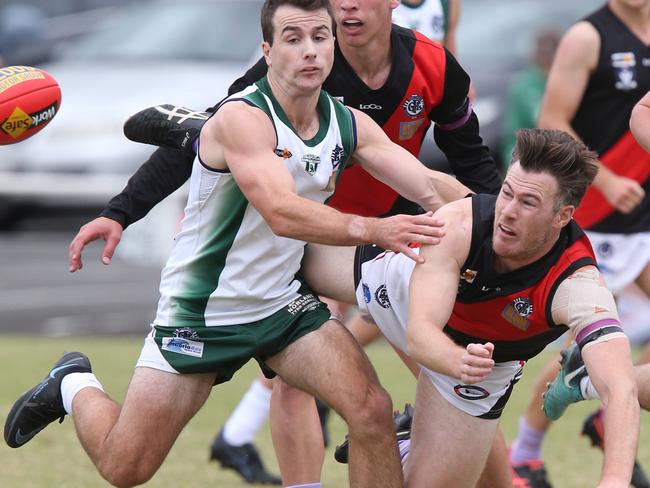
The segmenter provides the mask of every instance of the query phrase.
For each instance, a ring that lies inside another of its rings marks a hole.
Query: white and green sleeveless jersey
[[[203,165],[198,155],[193,164],[188,200],[180,231],[175,238],[175,244],[161,276],[160,297],[155,323],[164,326],[215,326],[248,323],[266,318],[299,297],[297,291],[302,284],[296,279],[306,242],[275,235],[261,215],[247,200],[230,172],[210,169]],[[273,123],[277,138],[276,156],[281,159],[294,179],[297,193],[306,198],[323,203],[331,196],[342,170],[356,145],[356,127],[351,111],[322,90],[318,103],[319,131],[311,140],[302,140],[293,127],[271,91],[267,78],[227,98],[223,103],[239,100],[259,108],[267,114]]]
[[[420,32],[432,40],[444,43],[448,28],[449,4],[448,0],[421,0],[416,2],[408,3],[401,2],[393,12],[393,23]]]

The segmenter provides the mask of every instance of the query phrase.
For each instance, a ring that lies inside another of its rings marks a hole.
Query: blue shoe
[[[554,381],[548,385],[543,400],[543,409],[545,416],[551,420],[556,420],[562,416],[566,409],[571,404],[584,400],[580,387],[580,381],[588,374],[577,345],[574,344],[570,347],[562,351],[561,367],[560,371]]]
[[[69,373],[78,372],[91,372],[90,362],[86,356],[78,352],[71,352],[63,355],[44,379],[36,386],[23,394],[14,404],[7,417],[4,428],[4,437],[7,444],[14,449],[20,447],[29,441],[49,424],[58,419],[61,423],[66,414],[62,401],[60,389],[62,379]]]

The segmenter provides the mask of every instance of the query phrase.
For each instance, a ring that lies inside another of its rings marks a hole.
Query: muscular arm
[[[448,159],[452,171],[459,181],[477,193],[497,194],[500,188],[501,181],[494,161],[483,141],[479,133],[479,123],[468,99],[469,77],[453,56],[446,50],[444,93],[443,99],[429,114],[429,118],[436,123],[434,130],[435,142]]]
[[[408,354],[418,363],[432,370],[457,378],[466,383],[480,381],[489,371],[493,365],[491,357],[491,345],[471,344],[466,349],[457,345],[442,331],[452,312],[457,292],[461,267],[468,255],[471,238],[471,199],[467,199],[445,206],[438,212],[439,216],[447,221],[455,223],[437,246],[423,247],[421,251],[425,258],[425,263],[416,265],[411,277],[409,289],[409,314],[407,334],[408,344]]]
[[[602,483],[607,480],[624,482],[630,478],[637,448],[639,432],[639,406],[628,338],[619,338],[591,344],[582,349],[582,355],[591,380],[601,398],[605,410],[604,423],[606,449],[601,479]]]
[[[427,210],[436,210],[445,203],[460,199],[471,193],[469,189],[452,177],[444,173],[428,169],[416,158],[402,147],[392,142],[375,122],[364,113],[351,108],[356,120],[358,140],[357,147],[354,153],[354,159],[373,176],[391,187],[406,198],[419,204]]]
[[[580,139],[573,129],[571,123],[576,113],[584,94],[591,75],[597,65],[600,46],[600,38],[596,30],[589,22],[579,22],[566,33],[559,44],[548,78],[544,97],[542,102],[538,124],[540,128],[561,130],[571,134],[575,139]]]
[[[606,413],[604,417],[607,449],[602,475],[602,482],[623,482],[630,477],[637,447],[639,426],[639,406],[629,344],[628,340],[620,328],[615,302],[611,293],[607,288],[598,270],[594,267],[584,267],[575,272],[559,286],[553,301],[552,311],[554,322],[566,324],[576,333],[576,341],[581,348],[581,352],[591,380],[603,402]]]
[[[630,128],[635,138],[641,146],[642,146],[648,151],[650,151],[650,92],[648,92],[637,104],[633,109],[630,120]]]
[[[559,45],[548,77],[545,94],[542,102],[538,124],[540,128],[562,130],[581,140],[570,124],[582,100],[591,75],[597,66],[601,43],[599,35],[595,28],[588,22],[579,22],[566,33]],[[617,210],[626,213],[632,211],[644,197],[642,188],[634,180],[616,175],[605,166],[601,165],[593,184]]]
[[[312,242],[334,245],[356,245],[364,243],[385,243],[392,239],[402,252],[408,252],[407,243],[412,238],[417,242],[435,243],[438,239],[427,237],[438,234],[437,228],[429,227],[436,221],[429,216],[398,216],[385,219],[365,218],[343,213],[317,202],[304,198],[297,194],[294,181],[281,158],[275,155],[276,138],[272,123],[263,112],[242,102],[231,102],[224,105],[215,116],[208,121],[201,133],[200,156],[206,165],[219,169],[228,168],[249,202],[256,208],[276,235]]]

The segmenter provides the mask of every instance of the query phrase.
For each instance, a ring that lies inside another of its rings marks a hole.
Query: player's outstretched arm
[[[600,486],[628,486],[633,466],[638,439],[639,421],[639,407],[636,382],[630,352],[629,341],[622,331],[614,297],[605,284],[602,276],[595,266],[586,266],[577,270],[560,284],[556,291],[551,308],[553,321],[557,324],[566,324],[576,335],[576,341],[581,348],[581,353],[590,378],[606,410],[605,427],[607,448]]]
[[[437,246],[423,247],[421,251],[426,260],[424,264],[416,265],[411,278],[409,289],[409,316],[407,333],[408,343],[408,354],[418,363],[432,370],[451,376],[469,384],[481,381],[491,370],[494,364],[492,357],[493,347],[492,343],[482,344],[470,344],[465,348],[458,346],[442,331],[452,312],[457,293],[461,266],[468,256],[471,239],[471,200],[467,199],[462,201],[452,203],[444,207],[438,212],[443,219],[455,223]]]
[[[630,128],[637,142],[648,151],[650,151],[650,92],[648,92],[637,104],[633,109],[630,120]]]
[[[162,147],[157,149],[129,180],[127,185],[121,193],[112,198],[99,217],[84,225],[73,239],[69,247],[69,271],[73,272],[82,269],[82,253],[85,246],[94,241],[101,239],[105,241],[101,256],[103,264],[109,264],[120,240],[123,231],[128,225],[141,219],[158,203],[175,191],[189,178],[191,172],[192,158],[176,149]]]
[[[354,160],[376,178],[390,186],[404,197],[419,204],[427,210],[435,210],[446,203],[460,199],[471,193],[469,189],[453,177],[444,173],[428,169],[416,158],[402,147],[392,142],[382,130],[369,116],[355,109],[351,109],[356,119],[358,140],[357,147],[354,153]]]
[[[404,252],[410,256],[415,256],[408,246],[409,242],[437,243],[441,234],[441,222],[430,215],[400,215],[384,219],[367,218],[343,213],[317,202],[299,196],[296,192],[294,181],[280,157],[275,155],[276,137],[272,124],[266,115],[260,110],[240,102],[230,102],[225,105],[206,124],[201,134],[200,155],[205,164],[219,168],[227,166],[247,199],[259,211],[276,235],[317,243],[336,245],[355,245],[367,243],[374,243]]]
[[[604,420],[607,446],[601,478],[601,487],[628,486],[631,476],[637,448],[639,432],[639,416],[640,410],[628,339],[619,337],[611,340],[586,345],[581,351],[589,376],[603,403],[605,410]]]

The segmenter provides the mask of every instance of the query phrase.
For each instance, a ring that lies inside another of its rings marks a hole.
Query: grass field
[[[0,358],[0,415],[3,423],[12,404],[22,392],[37,383],[64,350],[82,350],[92,359],[94,370],[109,393],[121,402],[141,345],[141,338],[41,338],[4,335]],[[183,432],[160,471],[146,486],[159,488],[174,487],[220,487],[225,488],[245,486],[233,472],[221,470],[214,464],[208,464],[208,449],[213,436],[232,410],[256,373],[256,363],[249,363],[230,383],[214,389],[209,401]],[[70,418],[63,423],[51,425],[26,446],[16,450],[0,445],[0,486],[8,488],[54,487],[61,488],[88,488],[109,486],[98,475],[77,441]],[[602,456],[598,450],[590,448],[587,440],[579,435],[582,419],[598,405],[594,402],[584,402],[570,408],[567,413],[550,432],[544,450],[551,479],[556,488],[580,488],[596,486],[600,470]],[[382,383],[393,394],[395,408],[401,408],[404,402],[413,400],[414,382],[391,349],[383,342],[370,347],[368,352],[379,373]],[[552,354],[545,353],[527,365],[523,380],[518,384],[506,410],[502,423],[508,442],[516,435],[518,418],[527,401],[536,372]],[[323,472],[323,485],[327,487],[347,487],[346,467],[333,461],[333,447],[329,447]],[[638,457],[644,466],[650,470],[650,415],[642,412],[642,431]],[[277,473],[268,426],[258,436],[257,443],[269,468]],[[345,425],[334,415],[329,424],[333,443],[343,440]]]

